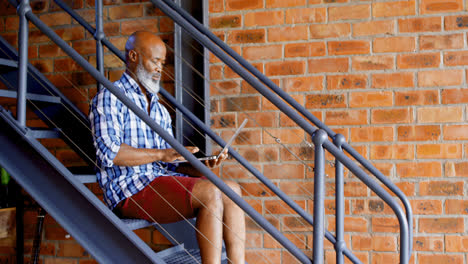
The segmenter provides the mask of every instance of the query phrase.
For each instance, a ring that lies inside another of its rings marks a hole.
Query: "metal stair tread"
[[[89,132],[89,121],[84,113],[59,90],[52,82],[30,63],[27,64],[27,86],[28,92],[26,96],[34,105],[28,104],[37,116],[50,127],[60,127],[64,134],[71,136],[62,138],[89,166],[94,166],[93,161],[95,158],[95,150],[92,141],[92,136]],[[17,68],[12,70],[6,71],[0,71],[1,80],[8,80],[9,84],[6,89],[0,90],[0,96],[12,97],[16,97],[17,93],[15,88],[18,83],[18,77]],[[18,60],[18,51],[0,36],[0,58],[7,60]]]
[[[61,98],[60,97],[47,95],[31,93],[26,93],[26,98],[30,100],[37,101],[52,103],[57,103],[57,104],[61,102]],[[0,90],[0,97],[17,98],[17,93],[16,91],[4,90]]]
[[[97,182],[97,179],[95,174],[74,174],[77,179],[82,183],[93,183]]]
[[[164,261],[168,264],[174,264],[193,263],[202,263],[200,254],[200,250],[196,249],[184,249],[182,248],[171,254],[166,256],[161,256]]]
[[[190,248],[185,248],[185,244],[182,243],[178,245],[156,253],[157,257],[164,261],[165,264],[188,264],[195,263],[199,264],[202,263],[200,251],[197,247],[196,249]],[[221,264],[227,264],[228,262],[225,251],[223,251],[221,257]]]
[[[60,136],[61,130],[57,129],[51,129],[33,128],[29,128],[26,134],[28,136],[38,139],[55,138],[59,138]]]
[[[5,68],[10,70],[17,69],[18,67],[18,63],[17,61],[3,58],[0,58],[0,68]]]
[[[143,219],[120,219],[132,230],[134,230],[147,227],[154,225],[155,224]]]

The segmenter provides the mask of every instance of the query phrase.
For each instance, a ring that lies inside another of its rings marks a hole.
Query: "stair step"
[[[199,249],[195,249],[185,248],[183,243],[181,244],[165,250],[160,252],[156,253],[156,256],[161,259],[167,264],[190,264],[195,263],[199,264],[202,263],[201,257]],[[224,251],[223,252],[221,258],[221,264],[228,264],[228,260]]]
[[[28,63],[27,70],[27,97],[30,101],[37,100],[40,102],[35,103],[37,107],[31,107],[31,110],[43,121],[47,124],[54,123],[54,126],[60,127],[67,136],[62,138],[65,143],[72,149],[92,168],[96,153],[94,148],[92,135],[89,131],[89,121],[86,115],[71,101],[46,77],[30,63]],[[17,98],[16,88],[18,85],[18,77],[17,68],[13,68],[5,66],[0,66],[0,82],[4,82],[8,89],[4,90],[0,89],[0,96]],[[18,56],[18,51],[0,36],[0,58],[17,60]],[[4,64],[14,65],[14,63],[6,60]],[[81,173],[84,174],[90,174],[94,172]]]
[[[46,95],[36,94],[31,93],[27,93],[26,95],[26,99],[37,101],[52,103],[57,103],[57,104],[61,102],[61,100],[59,97]],[[16,91],[4,90],[0,90],[0,97],[17,98],[17,93]]]
[[[75,177],[82,183],[93,183],[97,182],[97,179],[95,174],[75,174]]]
[[[126,224],[129,229],[134,230],[148,227],[154,225],[154,223],[149,222],[143,219],[122,219],[122,221]]]
[[[55,138],[59,138],[61,133],[61,131],[57,129],[51,129],[53,130],[45,129],[40,129],[30,128],[26,134],[26,136],[27,136],[38,139]]]
[[[18,62],[14,60],[4,59],[5,58],[0,58],[0,67],[2,67],[2,68],[6,66],[6,67],[11,68],[18,68]]]
[[[156,255],[162,259],[167,263],[165,264],[183,264],[198,263],[202,263],[199,249],[185,249],[183,245],[184,244],[181,244],[165,250],[157,253]]]

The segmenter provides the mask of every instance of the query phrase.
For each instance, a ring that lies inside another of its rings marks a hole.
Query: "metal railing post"
[[[344,264],[344,259],[343,251],[346,247],[346,244],[344,240],[344,212],[345,208],[344,199],[344,177],[343,172],[344,166],[339,160],[335,159],[335,205],[336,221],[335,225],[336,235],[336,242],[334,246],[336,253],[336,264]],[[336,134],[333,141],[337,148],[342,149],[342,144],[346,142],[345,137],[340,134]]]
[[[17,12],[19,16],[19,23],[18,46],[19,50],[18,65],[17,111],[17,118],[18,122],[21,126],[26,127],[26,107],[27,85],[28,49],[29,33],[28,20],[26,17],[27,12],[31,11],[29,0],[21,0],[20,4],[17,8]],[[18,264],[24,263],[23,258],[24,248],[23,212],[23,201],[21,197],[19,188],[15,188],[17,193],[17,214],[16,219],[17,225],[16,230],[17,242],[16,240],[17,247],[16,251],[17,256],[16,260]]]
[[[322,130],[317,130],[313,135],[312,139],[314,143],[315,147],[314,184],[314,213],[313,246],[313,264],[321,264],[324,260],[324,249],[325,227],[325,211],[324,207],[325,191],[325,154],[323,144],[328,138],[326,131]]]
[[[175,85],[175,97],[178,103],[183,104],[183,96],[182,75],[182,68],[183,64],[182,57],[182,30],[180,26],[176,23],[174,23],[174,69],[175,81],[174,79]],[[176,113],[176,138],[179,142],[183,143],[183,117],[181,112],[177,108]],[[181,0],[175,0],[176,4],[181,7]]]
[[[96,41],[96,67],[99,72],[104,75],[105,75],[104,68],[104,53],[102,41],[105,39],[105,36],[103,28],[103,5],[102,0],[95,0],[95,10],[96,30],[94,36],[94,37]],[[102,83],[101,85],[98,81],[97,84],[98,92],[102,87]]]
[[[22,126],[26,126],[26,105],[27,83],[28,49],[28,36],[29,34],[28,21],[26,17],[26,13],[31,10],[29,0],[21,0],[20,4],[18,7],[17,12],[19,16],[19,27],[18,44],[19,48],[18,75],[17,107],[17,120]]]

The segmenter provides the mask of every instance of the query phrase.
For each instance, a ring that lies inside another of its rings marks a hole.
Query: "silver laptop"
[[[231,146],[235,139],[239,134],[243,128],[246,124],[248,120],[246,119],[245,118],[242,124],[241,124],[234,134],[229,140],[222,150],[218,155],[215,155],[204,157],[199,158],[197,159],[202,161],[205,160],[211,160],[218,159],[222,153],[223,153]],[[170,162],[171,163],[180,163],[189,162],[186,160],[177,160]]]

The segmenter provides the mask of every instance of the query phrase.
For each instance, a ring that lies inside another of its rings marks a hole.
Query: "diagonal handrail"
[[[284,100],[296,110],[310,121],[317,127],[326,131],[329,137],[335,138],[337,134],[301,105],[288,94],[267,77],[254,67],[246,60],[210,31],[198,21],[192,17],[189,13],[169,0],[161,0],[185,19],[202,34],[208,38],[230,56],[235,59],[238,63]],[[405,207],[409,229],[412,230],[412,209],[408,199],[400,189],[376,168],[345,141],[340,146],[345,150],[362,165],[368,170],[380,181],[399,198]],[[412,245],[413,237],[411,231],[410,238],[410,253],[412,250]],[[154,4],[158,1],[151,0]]]
[[[150,1],[185,29],[194,39],[198,40],[201,44],[207,48],[245,80],[271,102],[312,136],[317,129],[304,119],[295,111],[277,96],[272,94],[258,79],[254,77],[242,67],[237,64],[233,58],[225,53],[221,48],[217,46],[205,35],[200,32],[177,12],[178,7],[173,9],[166,4],[167,0],[158,1],[152,0]],[[372,190],[389,205],[397,216],[400,226],[400,251],[401,249],[400,259],[401,263],[406,263],[409,261],[410,251],[409,238],[411,235],[409,231],[409,222],[399,204],[379,185],[374,181],[359,167],[330,141],[326,140],[322,145]]]

